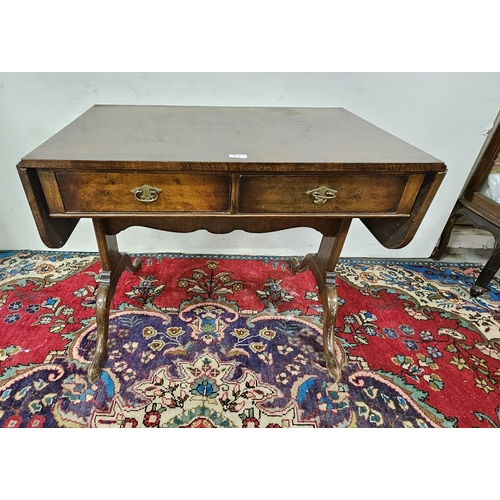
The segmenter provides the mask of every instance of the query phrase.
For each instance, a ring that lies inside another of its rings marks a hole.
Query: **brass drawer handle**
[[[309,190],[306,193],[314,198],[314,204],[322,204],[326,203],[330,199],[335,198],[337,191],[332,189],[325,186],[321,186],[321,187]]]
[[[143,186],[131,190],[130,192],[134,194],[136,199],[141,202],[145,203],[149,203],[153,202],[157,200],[159,195],[163,191],[159,188],[152,187],[148,185],[143,185]]]

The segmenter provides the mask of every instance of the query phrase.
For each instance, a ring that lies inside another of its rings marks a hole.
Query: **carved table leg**
[[[292,269],[297,272],[302,272],[309,269],[315,277],[323,307],[323,333],[324,353],[328,375],[337,382],[341,381],[342,369],[335,354],[335,344],[337,340],[335,336],[335,329],[338,310],[338,298],[334,271],[352,219],[342,219],[341,223],[336,236],[323,236],[318,254],[307,254],[301,262],[294,257],[291,262]]]
[[[106,224],[105,220],[99,219],[94,219],[93,221],[102,267],[100,275],[100,282],[97,294],[96,307],[97,338],[96,351],[88,372],[89,379],[93,384],[99,379],[105,359],[107,345],[109,325],[109,316],[111,303],[116,286],[122,272],[126,269],[135,273],[141,267],[142,263],[138,258],[132,262],[128,254],[119,252],[117,245],[116,236],[112,235],[106,234]]]

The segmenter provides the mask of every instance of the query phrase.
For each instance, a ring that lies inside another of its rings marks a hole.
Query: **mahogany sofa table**
[[[106,354],[110,306],[115,287],[123,269],[137,271],[142,263],[118,251],[116,234],[132,225],[177,232],[189,232],[202,229],[215,233],[225,233],[238,229],[250,232],[266,232],[295,227],[311,227],[323,234],[319,250],[300,261],[292,258],[291,267],[297,271],[310,270],[315,276],[324,310],[324,351],[328,373],[336,382],[342,377],[342,369],[335,355],[335,327],[338,305],[335,281],[335,267],[353,218],[359,218],[383,246],[397,249],[411,242],[446,172],[444,163],[349,112],[342,108],[203,107],[176,106],[96,105],[22,159],[17,168],[44,245],[58,249],[65,244],[80,218],[92,218],[102,267],[96,305],[97,339],[96,353],[89,369],[89,378],[93,383],[99,378]]]

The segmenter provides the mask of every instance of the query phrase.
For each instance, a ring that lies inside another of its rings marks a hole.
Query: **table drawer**
[[[240,176],[238,213],[294,213],[383,214],[409,214],[423,179],[423,174],[392,174],[379,173],[367,175],[348,174],[289,176],[280,175],[268,176]]]
[[[174,173],[75,173],[55,172],[55,179],[59,193],[63,212],[90,213],[111,213],[115,212],[128,213],[161,212],[229,212],[230,203],[231,179],[229,175],[213,175]],[[50,183],[48,175],[45,184]]]

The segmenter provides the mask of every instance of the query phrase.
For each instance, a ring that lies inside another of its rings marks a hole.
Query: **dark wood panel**
[[[18,168],[18,172],[40,236],[44,244],[50,248],[61,248],[67,241],[79,221],[79,218],[67,219],[57,219],[50,217],[49,208],[36,170],[32,169],[28,170],[22,168]]]
[[[26,159],[19,162],[18,166],[24,168],[36,168],[40,170],[67,170],[102,172],[148,172],[152,171],[177,172],[195,172],[218,173],[226,172],[230,174],[242,173],[249,174],[275,173],[280,172],[293,174],[302,173],[330,173],[334,172],[353,173],[375,172],[388,173],[402,172],[413,173],[424,173],[430,171],[446,171],[446,166],[442,163],[358,163],[354,164],[346,163],[279,163],[263,162],[259,163],[251,162],[240,163],[232,162],[184,162],[140,161],[93,161],[73,160],[69,161],[63,160],[38,160]]]
[[[275,217],[253,216],[245,217],[223,216],[215,217],[211,216],[183,217],[173,215],[166,217],[139,217],[133,216],[110,218],[106,220],[111,234],[116,234],[131,226],[139,226],[168,231],[185,233],[200,230],[206,230],[215,234],[225,234],[237,230],[241,230],[253,233],[262,233],[299,227],[307,227],[315,229],[324,235],[335,236],[343,218],[315,217]]]
[[[463,204],[471,208],[471,206],[475,205],[481,209],[483,214],[482,217],[488,218],[489,214],[492,222],[495,220],[498,221],[500,220],[500,205],[493,200],[479,193],[474,193],[470,200],[470,205],[465,202],[465,198]]]
[[[147,174],[117,173],[91,173],[57,172],[56,177],[66,212],[108,213],[113,212],[228,212],[230,204],[231,177],[226,175],[172,174],[152,173]],[[159,193],[156,200],[152,202],[141,202],[132,191],[145,185],[157,189]]]
[[[425,164],[439,168],[443,162],[342,108],[253,107],[155,106],[95,105],[22,159],[21,166],[32,166],[34,160],[41,167],[46,160],[59,161],[57,165],[72,166],[72,161],[89,162],[85,168],[93,168],[98,162],[123,162],[122,169],[130,162],[135,166],[142,162],[159,162],[176,167],[192,164],[203,165],[207,163],[243,165],[247,163],[340,165],[355,164],[361,165],[378,164]],[[233,154],[246,155],[246,158],[231,158]]]
[[[401,218],[360,218],[361,222],[365,225],[380,243],[387,248],[401,248],[405,246],[412,240],[424,217],[439,187],[445,176],[445,172],[429,172],[425,176],[412,209],[409,217]]]
[[[242,176],[240,180],[239,213],[334,213],[339,214],[354,213],[387,213],[396,212],[408,181],[408,176],[402,175],[378,175],[282,176],[278,175],[254,176]],[[337,192],[334,197],[321,204],[315,203],[315,196],[307,192],[323,186]],[[408,194],[415,196],[415,192],[409,189]]]
[[[495,160],[500,153],[500,112],[499,112],[491,129],[482,147],[465,184],[461,198],[471,201],[485,180]]]

